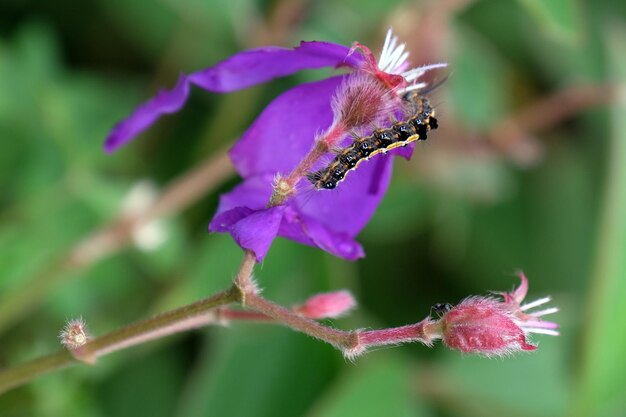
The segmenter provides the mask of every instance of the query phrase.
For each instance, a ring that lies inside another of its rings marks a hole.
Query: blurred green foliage
[[[388,25],[401,34],[422,34],[405,42],[434,47],[414,50],[412,58],[450,61],[451,79],[436,93],[442,127],[410,163],[398,160],[390,191],[360,239],[368,256],[355,264],[279,239],[255,273],[268,297],[289,306],[316,292],[346,288],[356,294],[361,306],[352,316],[332,323],[342,328],[393,326],[422,320],[432,304],[514,287],[517,268],[529,275],[531,297],[551,294],[562,311],[554,319],[563,325],[561,338],[535,337],[541,347],[536,353],[498,360],[462,356],[438,346],[432,349],[414,345],[375,351],[351,364],[332,348],[280,327],[244,325],[210,328],[154,342],[105,357],[94,367],[78,367],[45,377],[0,397],[0,416],[312,416],[626,416],[626,220],[626,167],[625,82],[626,5],[618,0],[423,1],[343,0],[333,2],[156,0],[126,1],[8,1],[0,3],[0,358],[2,369],[58,349],[56,335],[66,318],[82,315],[97,335],[161,311],[183,305],[227,286],[239,266],[242,251],[226,236],[205,233],[220,192],[237,183],[234,178],[164,224],[168,239],[153,252],[131,247],[80,270],[54,275],[51,265],[81,239],[120,213],[121,204],[134,183],[147,178],[161,187],[234,140],[273,97],[293,84],[321,76],[309,72],[224,97],[194,92],[183,112],[161,121],[143,137],[110,157],[102,152],[102,142],[111,126],[161,86],[172,86],[179,72],[199,69],[264,40],[288,46],[306,38],[348,43],[358,40],[376,49]],[[522,165],[505,150],[496,152],[486,136],[496,123],[561,88],[615,83],[615,102],[574,113],[540,131],[525,132],[541,155]],[[23,290],[39,276],[44,284]]]

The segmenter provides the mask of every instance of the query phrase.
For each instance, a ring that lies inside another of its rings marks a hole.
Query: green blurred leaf
[[[545,31],[556,40],[569,43],[572,43],[580,40],[582,32],[582,17],[584,13],[582,5],[579,0],[520,0],[522,4],[536,20],[539,27]]]
[[[497,53],[490,44],[466,27],[458,27],[455,45],[454,59],[451,65],[454,69],[454,73],[447,84],[450,91],[452,104],[461,119],[466,122],[466,125],[476,130],[493,124],[494,120],[498,120],[507,110],[508,99],[505,86],[506,74],[506,69]]]
[[[580,416],[592,415],[597,416],[623,416],[626,393],[626,362],[623,357],[626,350],[626,334],[623,330],[626,313],[626,258],[625,254],[626,242],[626,121],[624,117],[626,110],[626,91],[622,85],[616,95],[616,100],[611,112],[611,123],[612,129],[610,142],[607,152],[607,174],[602,203],[602,208],[598,232],[595,264],[592,272],[590,292],[584,321],[586,328],[584,333],[582,370],[578,394],[573,414]],[[611,76],[620,79],[626,79],[626,59],[622,49],[626,39],[626,25],[614,23],[606,33],[611,59]]]
[[[182,367],[183,357],[172,350],[160,350],[153,354],[128,363],[100,385],[98,390],[101,409],[105,415],[120,417],[135,417],[140,416],[161,417],[167,417],[172,415],[174,406],[183,377]]]
[[[339,357],[339,353],[329,346],[283,327],[244,325],[237,324],[228,329],[213,330],[211,334],[220,336],[216,347],[209,348],[187,386],[186,393],[182,398],[177,416],[182,417],[206,415],[214,415],[224,417],[266,417],[303,415],[313,401],[327,385],[334,373],[333,357]]]
[[[463,415],[467,417],[486,417],[507,416],[511,417],[534,416],[550,417],[562,415],[569,403],[569,375],[566,367],[567,359],[562,353],[570,341],[565,338],[558,339],[540,335],[534,339],[540,340],[540,349],[530,354],[521,354],[501,360],[496,360],[475,356],[462,356],[459,352],[448,351],[436,375],[432,377],[426,390],[439,400],[445,409],[457,411],[454,415]]]
[[[416,396],[412,389],[412,379],[419,375],[407,360],[392,354],[371,353],[371,355],[358,359],[356,363],[347,367],[340,378],[333,385],[329,386],[326,393],[308,416],[313,417],[342,417],[349,416],[370,417],[392,416],[396,417],[423,416],[430,415],[424,408],[418,406]]]
[[[386,240],[396,241],[415,235],[428,223],[425,191],[417,187],[412,183],[398,181],[394,181],[393,185],[388,191],[362,235],[365,239]]]

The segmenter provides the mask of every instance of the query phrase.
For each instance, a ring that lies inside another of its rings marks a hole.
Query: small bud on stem
[[[89,338],[86,327],[86,323],[82,318],[75,319],[68,321],[60,333],[59,338],[62,344],[69,350],[74,350],[82,346],[88,342]]]

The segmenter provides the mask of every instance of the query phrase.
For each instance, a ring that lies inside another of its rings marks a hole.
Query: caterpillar
[[[307,178],[317,190],[330,190],[336,188],[339,183],[344,180],[347,174],[358,167],[364,160],[368,160],[374,156],[411,143],[418,140],[426,140],[428,131],[432,129],[437,129],[438,123],[434,116],[435,112],[427,98],[415,91],[406,93],[402,99],[407,112],[413,115],[405,120],[395,122],[388,128],[375,130],[371,135],[357,138],[347,147],[339,151],[334,159],[324,168],[307,174]]]

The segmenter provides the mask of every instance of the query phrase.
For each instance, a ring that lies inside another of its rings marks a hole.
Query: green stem
[[[237,286],[233,286],[227,290],[188,305],[114,331],[92,340],[83,346],[72,351],[62,351],[0,372],[0,394],[30,381],[45,374],[81,363],[94,363],[100,357],[112,352],[180,332],[205,325],[211,322],[215,322],[217,318],[207,314],[217,307],[241,301],[242,295]]]

